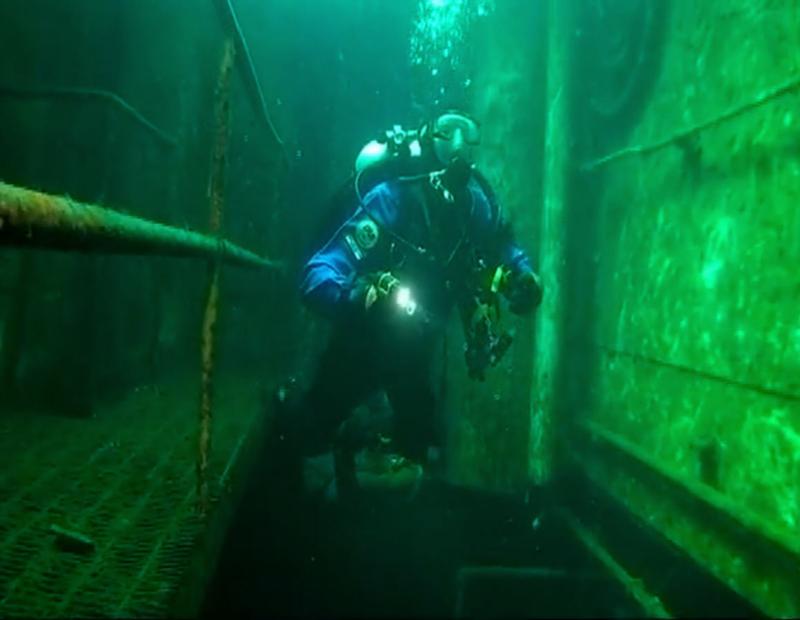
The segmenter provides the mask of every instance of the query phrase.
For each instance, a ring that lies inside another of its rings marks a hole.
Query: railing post
[[[198,508],[201,515],[205,516],[208,512],[210,499],[208,472],[209,457],[211,448],[212,422],[213,373],[214,369],[216,329],[218,313],[220,269],[221,262],[217,256],[209,261],[209,279],[201,335],[201,395],[197,462]],[[209,233],[219,236],[224,208],[225,177],[230,126],[230,78],[235,56],[235,47],[232,39],[228,37],[225,41],[215,97],[215,118],[216,124],[208,191],[210,206]]]

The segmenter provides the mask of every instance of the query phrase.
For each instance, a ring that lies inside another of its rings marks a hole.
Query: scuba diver
[[[442,432],[436,414],[436,399],[429,375],[433,355],[454,305],[459,308],[466,336],[465,357],[470,376],[482,380],[486,369],[497,363],[511,342],[510,334],[497,331],[501,295],[513,314],[533,312],[542,299],[541,283],[524,251],[516,244],[509,224],[502,216],[491,186],[474,165],[475,150],[480,142],[480,126],[471,116],[450,110],[412,132],[396,126],[369,143],[358,153],[352,178],[338,198],[349,211],[332,234],[304,265],[300,287],[305,304],[332,323],[332,332],[308,391],[291,398],[283,388],[277,398],[277,451],[285,455],[284,463],[335,449],[335,477],[340,493],[358,488],[353,454],[367,440],[344,424],[352,411],[377,393],[385,392],[394,415],[392,448],[405,459],[428,469],[441,465]]]

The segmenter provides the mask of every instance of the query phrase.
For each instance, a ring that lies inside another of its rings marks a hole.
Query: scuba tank
[[[311,240],[310,253],[314,252],[331,238],[346,219],[352,215],[368,193],[382,182],[403,177],[421,175],[431,171],[430,159],[423,156],[422,141],[421,136],[425,130],[404,130],[401,125],[394,125],[392,129],[381,132],[377,137],[364,145],[356,157],[353,170],[348,177],[331,196]]]
[[[392,129],[384,132],[375,139],[367,143],[361,150],[355,160],[354,171],[359,180],[355,189],[362,198],[368,190],[362,191],[362,182],[370,189],[380,182],[392,177],[408,176],[427,172],[423,157],[422,140],[425,129],[405,131],[401,125],[394,125]]]
[[[317,248],[328,241],[345,220],[351,215],[360,204],[363,208],[363,199],[372,189],[381,183],[394,179],[405,180],[419,179],[444,167],[432,152],[430,123],[424,123],[418,130],[407,130],[397,123],[391,129],[382,131],[372,140],[365,144],[355,158],[353,171],[332,196],[328,203],[316,232],[312,237],[312,243]],[[496,196],[485,176],[473,166],[470,175],[476,180],[490,201],[495,224],[501,220]]]

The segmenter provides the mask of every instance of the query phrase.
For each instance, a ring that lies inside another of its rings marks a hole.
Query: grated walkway
[[[90,419],[73,419],[43,415],[4,413],[0,419],[0,617],[162,617],[170,614],[170,605],[183,580],[201,530],[195,507],[198,385],[188,382],[168,388],[143,388],[132,391],[127,398]],[[218,383],[215,399],[216,406],[210,470],[214,511],[226,492],[226,482],[241,458],[241,445],[256,428],[260,416],[256,383],[239,380]],[[57,535],[58,529],[76,533],[76,537]]]

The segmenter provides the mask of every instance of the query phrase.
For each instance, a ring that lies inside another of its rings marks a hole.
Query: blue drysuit
[[[406,277],[401,280],[413,287],[416,282],[423,283],[415,288],[428,293],[432,297],[426,307],[441,320],[445,318],[454,300],[454,295],[466,274],[453,270],[464,265],[459,261],[443,266],[449,256],[425,257],[407,247],[395,235],[415,246],[426,249],[429,255],[432,244],[425,224],[424,211],[412,184],[406,182],[385,182],[374,188],[364,199],[364,207],[359,206],[328,242],[306,263],[301,288],[303,297],[307,304],[321,314],[334,319],[350,313],[359,300],[353,299],[351,294],[359,276],[382,270],[404,270]],[[528,257],[509,235],[502,235],[503,222],[498,221],[497,206],[474,178],[469,184],[470,216],[462,223],[456,214],[447,230],[442,230],[442,236],[450,236],[451,246],[455,236],[464,236],[464,251],[467,245],[475,246],[489,265],[505,264],[513,273],[531,269]],[[359,247],[357,227],[370,218],[378,225],[379,239],[373,248]],[[441,290],[436,291],[434,286],[437,276],[441,281]],[[397,263],[404,259],[407,263],[399,268]],[[459,224],[466,225],[466,236],[463,229]]]
[[[440,430],[435,422],[435,399],[429,375],[431,358],[450,311],[461,295],[467,295],[470,270],[479,259],[491,268],[503,263],[517,275],[531,269],[528,257],[514,241],[509,228],[498,216],[497,204],[474,177],[458,204],[425,202],[423,182],[391,181],[378,184],[363,198],[363,204],[307,262],[302,275],[301,292],[306,305],[334,322],[333,333],[305,402],[302,429],[306,453],[323,452],[337,427],[352,409],[378,390],[385,389],[393,408],[396,426],[393,438],[401,453],[420,460],[429,445],[440,445]],[[378,320],[365,310],[360,278],[388,270],[410,289],[425,319],[423,327],[412,317],[394,316]],[[516,306],[518,313],[527,310],[524,300]]]

